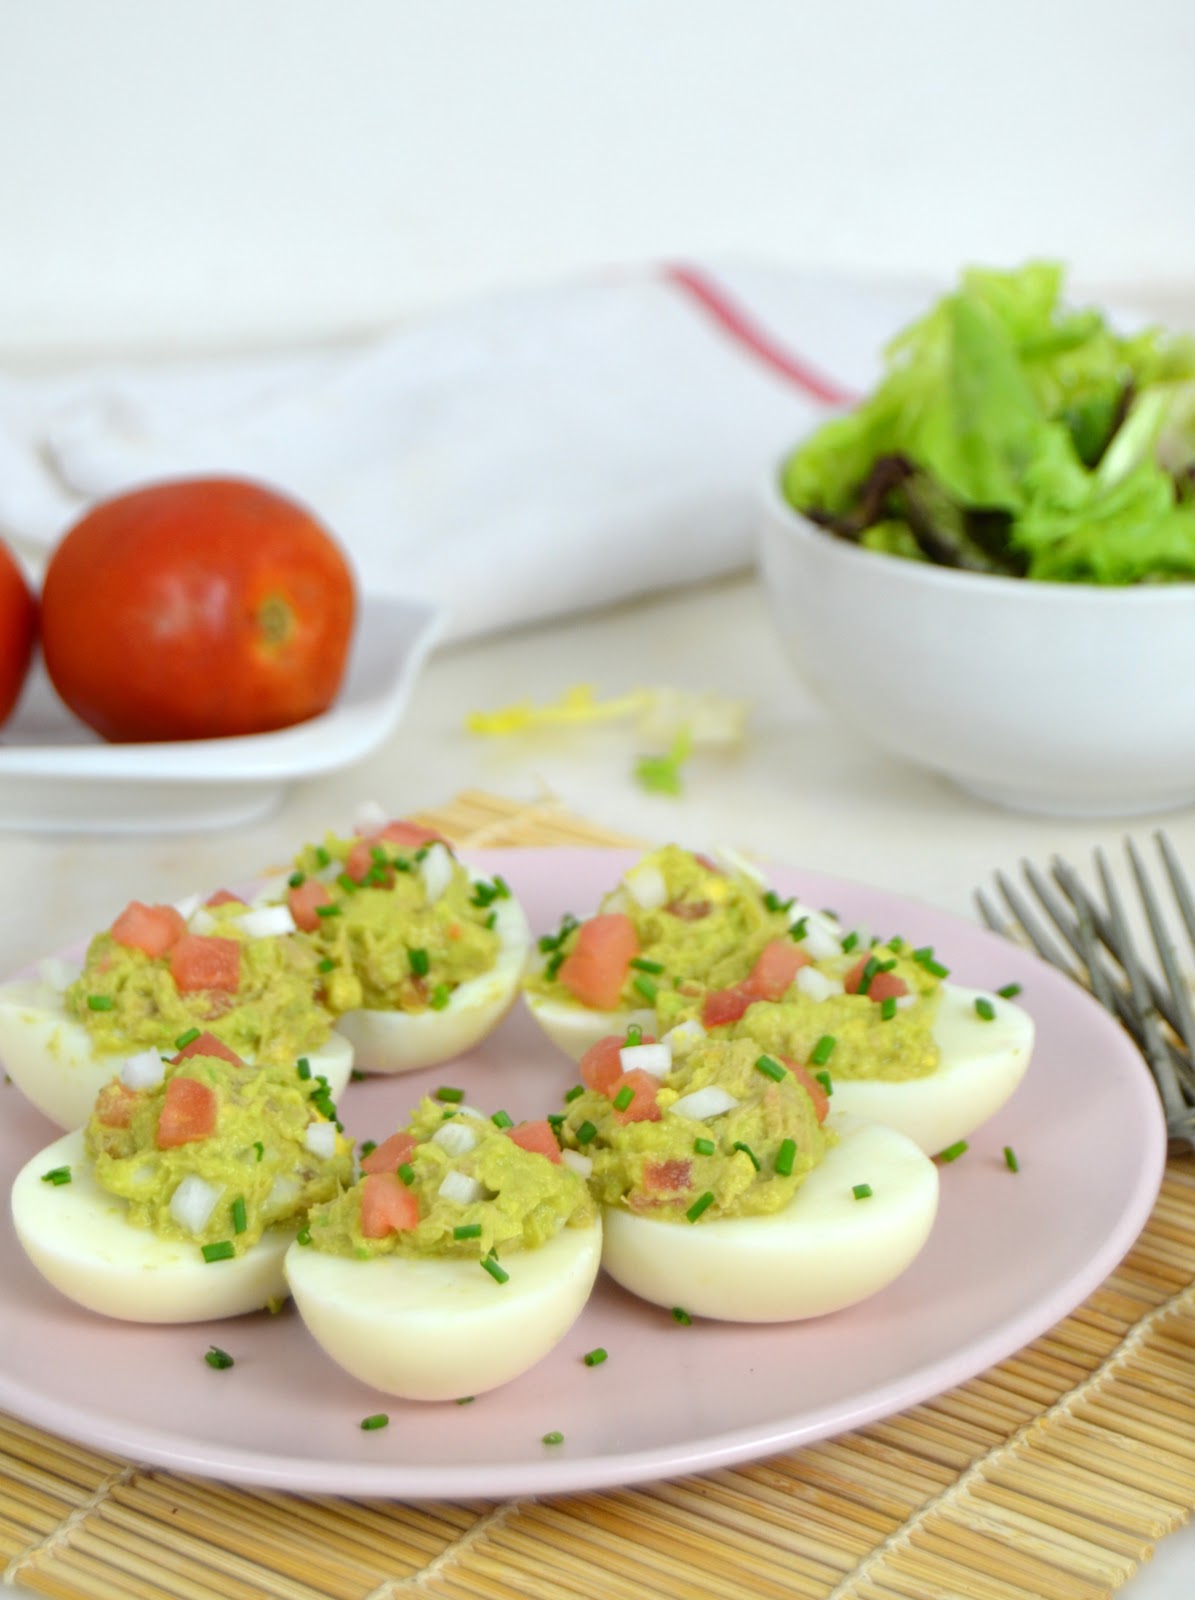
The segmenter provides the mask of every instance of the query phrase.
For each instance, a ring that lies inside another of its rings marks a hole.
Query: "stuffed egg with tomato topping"
[[[352,1045],[332,1029],[332,1017],[316,997],[318,959],[284,908],[270,908],[268,915],[222,890],[205,904],[153,905],[131,902],[108,929],[91,939],[82,971],[61,961],[43,962],[41,977],[0,986],[0,1062],[24,1096],[61,1128],[78,1128],[86,1122],[101,1088],[129,1058],[149,1049],[170,1055],[201,1031],[211,1033],[243,1060],[259,1064],[287,1064],[304,1054],[337,1095],[348,1082],[352,1065]]]
[[[753,866],[730,850],[708,857],[670,843],[643,856],[602,900],[598,912],[581,921],[566,915],[558,930],[539,939],[540,962],[523,984],[529,1011],[554,1041],[576,1061],[597,1040],[632,1026],[651,1027],[661,995],[689,995],[748,982],[768,944],[787,940],[791,920],[778,896],[769,890]]]
[[[285,903],[317,952],[323,1001],[336,1017],[336,1029],[352,1043],[357,1067],[371,1073],[402,1073],[444,1062],[472,1048],[501,1021],[517,996],[531,941],[525,915],[501,876],[488,879],[468,871],[438,833],[403,820],[347,838],[333,836],[302,851],[285,883]]]
[[[306,1063],[252,1067],[239,1062],[211,1036],[202,1038],[199,1051],[166,1063],[152,1050],[133,1060],[101,1090],[87,1125],[59,1139],[28,1162],[15,1179],[11,1202],[14,1227],[21,1246],[41,1275],[66,1297],[103,1316],[144,1323],[183,1323],[236,1316],[275,1304],[286,1296],[283,1257],[312,1203],[327,1200],[353,1179],[352,1148],[339,1129],[327,1084],[312,1076]]]
[[[365,1383],[391,1396],[432,1401],[477,1394],[513,1379],[547,1355],[575,1322],[591,1292],[601,1256],[601,1223],[584,1179],[564,1160],[548,1122],[512,1125],[502,1112],[491,1118],[467,1106],[452,1110],[425,1100],[404,1131],[392,1136],[364,1159],[361,1180],[345,1193],[312,1211],[307,1227],[286,1255],[286,1272],[295,1304],[314,1339],[337,1364]]]
[[[816,1317],[857,1303],[889,1285],[912,1263],[930,1234],[938,1203],[938,1170],[911,1140],[891,1129],[827,1114],[827,1098],[819,1083],[795,1064],[772,1057],[747,1040],[712,1040],[683,1027],[658,1044],[613,1036],[593,1046],[580,1063],[584,1089],[569,1096],[561,1133],[567,1152],[586,1165],[591,1189],[603,1208],[602,1266],[621,1286],[645,1300],[713,1319],[737,1322],[779,1322]]]

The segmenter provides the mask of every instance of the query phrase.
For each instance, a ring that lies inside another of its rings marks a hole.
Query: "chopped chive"
[[[420,947],[408,948],[408,955],[410,970],[417,977],[427,976],[430,965],[430,959],[426,949]]]
[[[443,982],[435,986],[429,998],[429,1005],[431,1009],[437,1011],[445,1009],[448,1005],[451,997],[451,991],[448,985]]]
[[[651,974],[659,974],[665,970],[664,964],[643,957],[635,957],[630,960],[629,966],[637,970]]]
[[[314,855],[318,865],[321,867],[325,867],[329,865],[331,861],[331,857],[329,851],[322,845],[317,845],[314,849]]]
[[[642,1029],[638,1024],[632,1023],[628,1025],[625,1036],[625,1045],[632,1046],[640,1044],[642,1040]]]
[[[325,957],[320,960],[317,965],[317,971],[324,974],[332,971],[335,967],[335,961],[330,957]]]
[[[296,1068],[297,1074],[300,1080],[307,1081],[311,1079],[312,1074],[309,1060],[305,1057],[300,1057],[296,1063]]]
[[[243,1196],[238,1196],[233,1202],[231,1208],[231,1220],[234,1234],[240,1234],[245,1232],[247,1228],[247,1216],[246,1203]]]
[[[289,887],[294,888],[301,887],[306,880],[306,874],[301,870],[296,870],[290,874],[287,880]]]
[[[760,1164],[758,1159],[749,1145],[742,1141],[735,1141],[732,1148],[743,1153],[748,1157],[757,1173],[760,1169]]]
[[[896,935],[887,941],[887,947],[895,952],[899,952],[903,950],[904,946],[904,941],[901,936]]]
[[[314,907],[315,913],[319,918],[330,918],[342,914],[342,906],[334,904],[322,904]]]
[[[210,1263],[231,1259],[235,1256],[235,1248],[231,1240],[224,1240],[213,1243],[202,1245],[202,1255],[205,1262]]]
[[[199,1038],[201,1034],[201,1030],[196,1027],[192,1027],[176,1038],[174,1042],[176,1049],[181,1050]]]
[[[882,1021],[891,1021],[897,1016],[897,1002],[896,997],[891,995],[883,998],[880,1003],[880,1015]]]
[[[706,1191],[688,1208],[685,1214],[689,1222],[696,1222],[700,1217],[714,1202],[715,1196],[711,1191]]]
[[[259,1163],[264,1157],[264,1142],[259,1140],[254,1142],[253,1148],[256,1150],[256,1159]]]
[[[841,948],[844,953],[849,953],[854,950],[859,941],[857,932],[853,931],[844,936],[841,942]]]
[[[311,1234],[309,1226],[305,1225],[298,1230],[296,1237],[296,1242],[301,1246],[308,1246],[311,1242]]]
[[[556,1429],[545,1434],[542,1438],[542,1442],[547,1445],[558,1445],[564,1442],[564,1434]]]
[[[483,924],[486,929],[492,930],[496,926],[497,914],[495,911],[490,911],[485,919]]]
[[[464,1100],[464,1091],[459,1088],[448,1086],[442,1086],[435,1091],[434,1098],[444,1103],[458,1103]]]
[[[375,1431],[386,1428],[389,1423],[389,1416],[384,1413],[377,1413],[363,1418],[360,1424],[361,1431]]]
[[[1014,998],[1022,992],[1022,985],[1018,982],[1014,981],[1004,985],[996,991],[999,996],[1003,998],[1010,999]]]
[[[913,949],[911,952],[911,960],[923,965],[925,961],[932,959],[934,954],[932,946],[922,946]]]
[[[87,996],[87,1005],[90,1010],[99,1012],[112,1010],[115,1006],[115,1001],[111,996],[96,994]]]
[[[599,1365],[605,1362],[608,1358],[608,1353],[603,1347],[597,1347],[586,1353],[583,1358],[585,1364],[591,1367]]]
[[[794,903],[795,897],[791,897],[787,900],[782,900],[776,892],[769,889],[764,896],[764,903],[767,910],[773,913],[786,913]]]
[[[625,1111],[632,1103],[634,1099],[634,1088],[628,1084],[622,1087],[614,1098],[613,1103],[616,1110]]]
[[[680,1325],[686,1326],[691,1325],[692,1319],[689,1313],[679,1306],[672,1307],[671,1314],[674,1321]]]
[[[412,869],[411,861],[406,857],[397,853],[391,860],[390,863],[396,871],[404,873],[409,873]]]
[[[348,894],[355,893],[358,888],[358,883],[346,872],[342,872],[337,877],[335,881],[342,891]]]
[[[495,1258],[488,1256],[481,1260],[480,1265],[497,1283],[504,1284],[509,1280],[509,1274],[501,1266]]]
[[[546,1119],[553,1130],[558,1136],[565,1120],[564,1114],[553,1113],[548,1115]]]
[[[757,1058],[754,1065],[756,1070],[776,1083],[784,1080],[787,1070],[780,1062],[765,1054]]]
[[[365,1072],[357,1068],[351,1068],[349,1082],[363,1082],[366,1076]]]
[[[933,976],[943,979],[949,976],[950,969],[932,958],[921,963],[924,969]]]
[[[835,1035],[827,1034],[819,1038],[810,1055],[810,1061],[816,1066],[823,1066],[827,1064],[834,1051],[837,1041]]]
[[[584,1085],[578,1084],[569,1089],[564,1095],[565,1102],[570,1102],[581,1096],[584,1092]]]
[[[505,879],[499,874],[495,874],[492,880],[496,897],[501,898],[511,898],[511,891],[509,886]]]
[[[421,863],[428,855],[430,846],[426,845],[421,845],[414,853],[414,860]]]
[[[505,1110],[500,1110],[492,1114],[490,1121],[500,1129],[510,1128],[514,1125],[513,1120]]]
[[[549,959],[545,966],[545,975],[549,980],[554,978],[565,959],[566,953],[559,948]]]
[[[359,1148],[359,1153],[362,1157],[366,1157],[374,1151],[377,1147],[377,1142],[373,1140],[363,1140]]]
[[[986,1021],[991,1021],[995,1019],[996,1013],[995,1008],[991,1001],[985,997],[979,995],[974,1002],[974,1009],[979,1018]]]
[[[49,1170],[41,1175],[41,1181],[56,1186],[62,1186],[68,1184],[73,1180],[70,1166],[60,1166]]]
[[[466,1240],[480,1237],[482,1233],[482,1226],[478,1223],[460,1225],[453,1228],[453,1236],[454,1240]]]
[[[872,981],[879,970],[879,961],[873,956],[869,956],[866,961],[861,973],[856,993],[867,994],[870,988]]]
[[[645,976],[636,976],[632,982],[632,987],[648,1001],[653,1003],[658,993],[658,987],[653,980]]]
[[[852,1186],[852,1194],[856,1200],[860,1200],[872,1197],[873,1193],[871,1186],[866,1183],[860,1183]]]
[[[967,1140],[959,1140],[938,1153],[938,1159],[948,1163],[957,1159],[965,1153],[969,1148]]]
[[[1014,1150],[1009,1146],[1005,1146],[1003,1150],[1004,1159],[1007,1169],[1015,1173],[1020,1171],[1019,1162]]]
[[[716,1145],[714,1141],[706,1138],[699,1138],[695,1140],[694,1147],[695,1153],[705,1156],[716,1154]]]
[[[596,1137],[597,1129],[593,1123],[587,1120],[576,1129],[576,1137],[579,1144],[585,1144],[591,1142]]]
[[[470,1404],[474,1402],[476,1397],[472,1395],[468,1395],[457,1398],[455,1402],[456,1405],[461,1406]]]
[[[815,1078],[822,1086],[827,1096],[833,1095],[833,1084],[831,1075],[828,1071],[820,1070],[812,1074]]]
[[[215,1370],[226,1370],[234,1365],[234,1358],[218,1346],[211,1345],[204,1356],[205,1363]]]
[[[788,1138],[781,1143],[774,1162],[774,1169],[779,1176],[790,1176],[793,1172],[797,1147],[794,1139]]]
[[[413,1168],[410,1163],[404,1162],[397,1167],[397,1174],[405,1185],[409,1187],[414,1183],[416,1175]]]
[[[805,939],[808,933],[808,916],[803,916],[790,926],[789,931],[789,937],[798,942]]]

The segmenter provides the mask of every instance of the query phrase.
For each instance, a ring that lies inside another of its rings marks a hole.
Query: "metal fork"
[[[1057,857],[1051,861],[1048,875],[1027,860],[1021,863],[1026,885],[1049,921],[1045,924],[1024,893],[1000,871],[994,877],[1012,920],[998,912],[981,889],[975,895],[981,917],[992,930],[1020,944],[1028,943],[1045,960],[1085,986],[1119,1019],[1141,1050],[1158,1086],[1171,1138],[1195,1148],[1195,931],[1195,898],[1169,838],[1161,831],[1153,835],[1167,882],[1191,951],[1191,964],[1185,973],[1160,900],[1137,844],[1126,838],[1125,851],[1159,965],[1154,968],[1142,957],[1123,900],[1103,850],[1093,852],[1099,892],[1089,890],[1074,867]],[[1046,930],[1050,924],[1063,943]]]

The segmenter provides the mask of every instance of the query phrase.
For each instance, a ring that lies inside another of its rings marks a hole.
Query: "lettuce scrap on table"
[[[871,549],[961,569],[1041,580],[1120,585],[1195,579],[1195,338],[1152,328],[1129,336],[1116,332],[1098,310],[1069,308],[1062,300],[1063,269],[1056,263],[1035,262],[1015,271],[968,269],[957,289],[894,339],[885,352],[886,373],[870,398],[818,430],[791,455],[782,470],[782,492],[796,509],[829,531]]]

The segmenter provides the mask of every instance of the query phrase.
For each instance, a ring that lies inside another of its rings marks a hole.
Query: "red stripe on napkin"
[[[837,384],[777,342],[738,305],[717,282],[695,267],[685,264],[667,264],[662,269],[663,278],[693,297],[730,336],[773,370],[823,404],[837,406],[853,403],[858,397]]]

